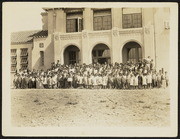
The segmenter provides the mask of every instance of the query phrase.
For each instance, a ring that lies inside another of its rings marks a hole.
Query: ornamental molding
[[[114,37],[119,36],[118,31],[119,30],[113,30],[112,33],[113,31],[113,36],[116,36]]]
[[[89,36],[93,37],[102,36],[100,37],[105,36],[109,36],[110,34],[110,32],[93,32],[89,33]]]
[[[83,38],[87,38],[88,37],[88,33],[87,32],[83,32],[82,35]]]
[[[140,30],[123,30],[119,31],[119,35],[122,34],[139,34],[143,33],[142,29]]]
[[[60,35],[60,39],[63,40],[68,40],[81,39],[81,34],[66,34],[64,35]]]
[[[146,34],[150,34],[150,28],[145,27],[144,30],[145,28],[145,32]]]
[[[55,40],[58,41],[59,39],[59,35],[55,35]]]

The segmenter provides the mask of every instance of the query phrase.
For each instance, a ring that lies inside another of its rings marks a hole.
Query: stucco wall
[[[45,70],[51,67],[51,63],[54,62],[54,50],[52,36],[50,35],[46,38],[35,38],[34,41],[34,46],[32,52],[32,68],[35,69],[43,69]],[[41,66],[40,61],[40,51],[44,51],[44,66]],[[44,47],[42,48],[39,47],[39,43],[44,43]]]
[[[170,13],[169,8],[159,8],[154,10],[155,28],[155,38],[156,54],[156,58],[157,68],[160,69],[164,67],[165,70],[169,71],[169,48],[174,46],[170,46],[170,29],[165,29],[164,21],[165,22],[170,20]]]

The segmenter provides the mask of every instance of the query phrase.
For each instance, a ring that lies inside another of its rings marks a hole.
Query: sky
[[[43,12],[44,11],[41,6],[36,6],[29,4],[25,6],[25,5],[18,4],[16,5],[11,6],[13,7],[8,8],[8,12],[6,12],[8,19],[8,25],[12,33],[13,32],[20,31],[33,30],[37,30],[42,29],[42,23],[41,12]]]

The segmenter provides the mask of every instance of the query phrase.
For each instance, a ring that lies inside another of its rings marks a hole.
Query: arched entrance
[[[126,63],[127,61],[131,61],[135,63],[142,59],[142,49],[140,45],[136,42],[130,42],[126,43],[123,47],[122,52],[122,57],[123,63]]]
[[[104,44],[100,43],[100,44],[95,45],[92,51],[92,62],[94,63],[98,63],[102,64],[106,63],[110,63],[110,59],[111,61],[110,56],[110,50],[108,46]]]
[[[77,46],[73,45],[71,45],[67,47],[64,51],[64,64],[67,65],[72,64],[79,63],[80,59],[78,58],[80,58],[79,54],[80,50]]]

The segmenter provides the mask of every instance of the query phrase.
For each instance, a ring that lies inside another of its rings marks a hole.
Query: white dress
[[[134,86],[134,77],[130,77],[130,85],[133,86]]]
[[[134,85],[137,86],[138,86],[138,76],[135,76],[134,81]]]
[[[147,77],[146,76],[142,76],[142,79],[143,85],[147,85]]]

